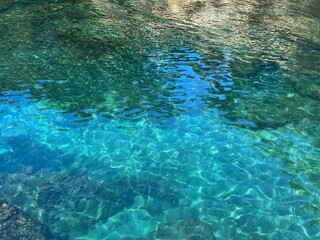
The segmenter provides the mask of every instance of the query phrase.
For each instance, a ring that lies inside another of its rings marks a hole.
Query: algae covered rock
[[[26,215],[23,211],[16,207],[0,199],[0,231],[1,239],[12,240],[22,239],[25,240],[41,240],[50,239],[43,226]]]

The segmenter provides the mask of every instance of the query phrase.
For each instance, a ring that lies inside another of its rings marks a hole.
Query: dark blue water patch
[[[11,173],[22,172],[25,170],[33,172],[37,172],[42,169],[46,169],[52,171],[56,171],[61,170],[62,167],[71,165],[75,160],[76,156],[66,154],[62,151],[51,149],[44,145],[34,140],[32,136],[26,135],[16,135],[18,136],[4,137],[2,139],[2,143],[8,150],[0,155],[1,163],[1,171]]]

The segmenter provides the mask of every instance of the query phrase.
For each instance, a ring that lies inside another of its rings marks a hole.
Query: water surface
[[[320,2],[309,0],[302,3],[294,0],[282,1],[193,1],[162,0],[158,1],[76,0],[45,1],[3,0],[0,4],[0,178],[0,196],[23,210],[36,221],[45,225],[52,236],[58,239],[314,239],[320,239],[320,164],[319,159],[320,137],[320,37]]]

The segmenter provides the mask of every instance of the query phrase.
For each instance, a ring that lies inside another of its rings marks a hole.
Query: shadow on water
[[[319,109],[304,102],[303,97],[311,98],[318,102],[319,94],[318,71],[315,69],[318,63],[316,43],[306,48],[304,40],[312,41],[307,33],[298,39],[295,35],[303,23],[314,27],[318,26],[301,15],[301,22],[294,23],[294,28],[289,32],[290,22],[284,25],[287,35],[273,29],[283,23],[282,13],[276,12],[277,4],[272,2],[240,3],[217,1],[211,3],[206,1],[190,1],[182,5],[172,1],[140,5],[138,1],[90,2],[79,1],[37,2],[32,4],[7,2],[7,6],[2,23],[7,29],[15,29],[7,33],[2,33],[3,53],[7,60],[2,63],[2,91],[28,89],[33,98],[43,102],[50,108],[56,108],[82,117],[86,122],[96,115],[102,115],[108,118],[136,121],[142,119],[156,123],[163,119],[186,114],[185,106],[190,95],[184,92],[198,79],[204,81],[203,86],[196,82],[197,87],[206,88],[202,94],[192,96],[202,109],[218,109],[227,123],[259,129],[276,128],[291,123],[296,123],[305,118],[317,123]],[[195,71],[198,75],[191,76],[175,67],[182,65]],[[283,11],[287,11],[290,17],[302,13],[283,4]],[[188,84],[183,90],[178,79],[182,79]],[[238,7],[243,7],[243,11],[231,18]],[[175,52],[188,51],[179,56]]]
[[[48,108],[56,108],[82,117],[88,121],[92,116],[101,114],[107,118],[128,119],[134,120],[142,118],[162,118],[176,116],[180,110],[175,109],[173,100],[170,104],[167,100],[170,94],[163,86],[165,79],[156,73],[156,64],[148,63],[149,59],[146,49],[150,48],[150,42],[144,40],[149,37],[146,29],[140,28],[142,20],[135,15],[131,16],[133,20],[126,18],[127,10],[119,9],[120,6],[101,3],[98,7],[90,4],[74,4],[70,2],[57,3],[35,4],[24,10],[24,16],[19,16],[21,9],[16,10],[12,9],[3,21],[8,29],[15,29],[14,33],[10,32],[9,36],[4,35],[3,53],[8,61],[3,63],[2,82],[2,91],[4,92],[14,89],[18,91],[28,90],[34,99],[45,102]],[[19,22],[11,22],[11,17]],[[15,49],[10,48],[15,43]]]

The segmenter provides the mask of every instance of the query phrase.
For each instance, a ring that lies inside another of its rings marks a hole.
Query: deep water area
[[[320,2],[316,0],[296,1],[242,0],[0,0],[0,239],[113,240],[230,240],[297,240],[320,239]]]

